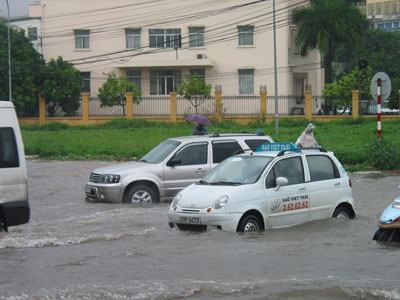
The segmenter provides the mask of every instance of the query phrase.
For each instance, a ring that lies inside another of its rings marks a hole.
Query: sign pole
[[[382,99],[381,90],[382,82],[380,78],[378,78],[377,81],[377,136],[379,141],[381,141],[382,137],[381,114],[382,110],[381,111]]]

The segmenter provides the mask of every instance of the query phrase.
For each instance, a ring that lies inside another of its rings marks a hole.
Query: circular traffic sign
[[[391,93],[391,82],[389,77],[386,73],[382,72],[377,72],[373,77],[371,81],[371,94],[374,100],[377,101],[377,83],[378,79],[381,79],[381,90],[382,102],[388,99]]]

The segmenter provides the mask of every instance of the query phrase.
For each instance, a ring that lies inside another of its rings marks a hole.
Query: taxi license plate
[[[200,225],[201,223],[201,221],[199,217],[186,217],[180,216],[179,219],[179,223],[183,224]]]

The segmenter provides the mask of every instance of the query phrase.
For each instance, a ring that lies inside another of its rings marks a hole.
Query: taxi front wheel
[[[239,224],[238,229],[239,232],[256,232],[261,230],[261,224],[258,218],[255,216],[251,214],[249,214],[242,219]]]

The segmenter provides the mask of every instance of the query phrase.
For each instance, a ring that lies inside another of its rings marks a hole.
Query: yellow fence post
[[[215,118],[217,122],[221,122],[222,116],[222,87],[219,85],[218,84],[215,88]]]
[[[84,125],[88,125],[89,123],[89,101],[90,93],[84,92],[81,93],[82,105],[82,121]]]
[[[133,96],[134,96],[132,92],[126,92],[125,94],[126,104],[125,117],[128,119],[132,119],[133,115]]]
[[[305,101],[305,115],[307,120],[311,120],[312,118],[312,109],[313,111],[312,102],[312,93],[311,89],[307,89],[304,93]]]
[[[261,120],[265,120],[266,116],[267,106],[267,94],[266,87],[265,85],[260,87],[260,92],[261,110],[261,114],[260,116]]]
[[[355,119],[359,118],[359,91],[357,90],[352,90],[352,118]]]
[[[46,122],[46,108],[45,97],[41,95],[40,97],[39,95],[39,121],[40,125],[44,125]]]
[[[170,95],[170,118],[171,122],[176,123],[177,121],[177,93],[175,92],[171,92]]]

